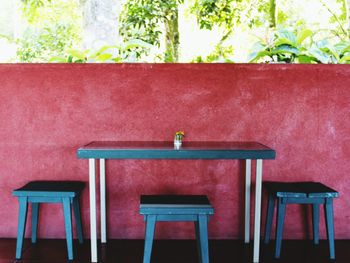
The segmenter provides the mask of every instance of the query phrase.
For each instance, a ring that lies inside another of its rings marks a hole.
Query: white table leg
[[[256,177],[255,204],[255,211],[254,232],[254,244],[253,261],[254,263],[258,263],[259,261],[259,254],[260,238],[261,208],[262,176],[262,159],[258,159],[256,162]]]
[[[91,262],[97,262],[97,229],[96,224],[97,226],[96,215],[96,187],[95,172],[96,174],[95,167],[95,159],[90,158],[92,159],[89,159],[89,183],[90,205],[90,224],[91,246]]]
[[[101,223],[101,241],[102,243],[106,243],[107,242],[106,235],[106,192],[105,173],[105,159],[100,159],[100,203]]]
[[[245,182],[245,243],[249,243],[250,239],[250,203],[251,183],[251,160],[246,158]]]

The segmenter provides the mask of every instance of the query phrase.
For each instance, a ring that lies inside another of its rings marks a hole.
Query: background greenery
[[[15,37],[0,33],[0,37],[16,48],[16,55],[6,62],[148,62],[231,62],[270,63],[350,63],[350,55],[349,0],[224,0],[124,0],[115,17],[115,27],[120,37],[113,42],[99,47],[83,47],[84,33],[82,3],[99,4],[96,0],[19,0],[18,11],[22,20],[19,22],[20,32]]]
[[[81,19],[79,4],[75,1],[57,0],[26,0],[21,2],[21,11],[25,26],[20,38],[16,39],[15,40],[18,46],[17,49],[17,59],[21,62],[45,62],[49,61],[51,57],[64,56],[69,48],[80,47],[82,37],[81,33],[82,29],[80,21]]]

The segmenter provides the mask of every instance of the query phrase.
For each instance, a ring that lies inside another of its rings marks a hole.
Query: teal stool
[[[18,197],[19,203],[18,228],[16,250],[16,259],[21,259],[22,249],[25,231],[28,206],[28,202],[32,204],[32,235],[31,239],[32,243],[36,243],[37,239],[37,233],[39,209],[39,203],[62,203],[63,207],[68,255],[68,260],[73,260],[72,234],[71,209],[71,203],[72,203],[76,221],[78,238],[80,243],[83,243],[82,223],[81,222],[80,207],[79,200],[80,194],[84,187],[84,182],[68,181],[33,181],[20,188],[13,191],[13,195]]]
[[[199,254],[200,263],[209,263],[208,231],[208,224],[209,216],[214,214],[214,210],[207,197],[203,195],[142,195],[140,202],[140,214],[144,215],[145,223],[146,223],[144,252],[143,263],[150,263],[156,222],[159,221],[193,221],[195,225],[197,243]]]
[[[338,192],[318,182],[264,182],[263,185],[268,194],[268,201],[264,242],[265,244],[269,243],[275,203],[277,201],[276,237],[275,254],[275,258],[280,258],[282,238],[285,214],[287,204],[312,204],[313,224],[313,234],[314,244],[319,244],[319,206],[324,205],[326,223],[327,235],[329,246],[330,259],[335,259],[334,231],[333,212],[333,199],[339,196]]]

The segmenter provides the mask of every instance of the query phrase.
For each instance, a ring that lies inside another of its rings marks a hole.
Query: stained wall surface
[[[335,228],[336,238],[350,238],[350,204],[348,194],[350,190],[349,168],[350,164],[350,91],[349,87],[350,67],[342,65],[303,65],[201,64],[1,64],[0,69],[0,189],[1,193],[0,202],[0,237],[16,237],[18,201],[11,194],[12,190],[31,180],[79,180],[88,181],[88,161],[76,158],[76,150],[81,146],[95,140],[148,141],[171,141],[176,130],[185,130],[187,141],[258,141],[275,149],[277,154],[276,160],[264,161],[263,180],[295,181],[302,180],[322,182],[339,191],[341,196],[335,202]],[[244,177],[243,172],[244,164],[238,161],[222,160],[112,160],[107,162],[108,237],[113,238],[143,238],[144,230],[143,218],[138,214],[140,194],[174,193],[207,194],[215,207],[215,214],[210,222],[209,238],[243,238]],[[61,238],[65,236],[61,205],[43,205],[40,217],[39,236],[49,238]],[[294,205],[288,207],[285,229],[285,238],[304,238],[310,236],[310,211]],[[158,238],[194,238],[193,224],[188,223],[160,223],[156,234]],[[82,206],[85,235],[89,236],[89,203],[88,185],[83,193]],[[323,214],[321,224],[321,237],[325,239]],[[266,208],[265,194],[262,209]]]

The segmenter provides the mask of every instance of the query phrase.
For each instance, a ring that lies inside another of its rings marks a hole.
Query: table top
[[[215,142],[183,141],[181,148],[175,148],[173,141],[95,141],[77,149],[78,158],[112,159],[275,159],[276,154],[274,150],[258,142]]]

